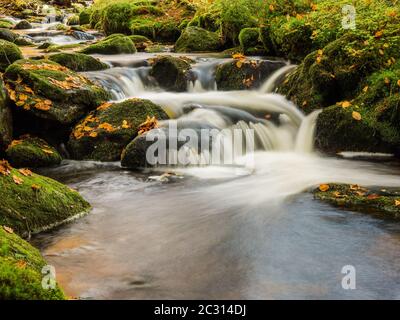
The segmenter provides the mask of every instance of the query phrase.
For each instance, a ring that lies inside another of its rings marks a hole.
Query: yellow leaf
[[[327,184],[322,184],[319,186],[319,190],[323,192],[325,192],[329,190],[330,188],[331,187]]]
[[[381,31],[377,31],[375,34],[375,38],[381,38],[383,35],[383,31],[379,30]]]
[[[18,97],[19,100],[22,101],[26,101],[28,98],[28,96],[24,94],[20,94]]]
[[[95,138],[99,135],[98,134],[97,132],[91,132],[89,135],[90,137]]]
[[[341,104],[342,108],[347,108],[351,106],[351,102],[347,101],[343,101]]]
[[[390,79],[386,77],[384,80],[385,84],[388,84],[386,85],[390,84],[391,80],[390,82]]]
[[[368,92],[369,86],[368,85],[363,88],[363,92],[366,93]]]
[[[239,61],[236,62],[236,67],[240,69],[242,67],[243,63],[240,59]]]
[[[13,234],[14,232],[14,231],[11,227],[5,226],[3,226],[3,229],[8,233]]]
[[[270,4],[269,6],[269,10],[273,12],[275,9],[273,4]]]
[[[379,49],[379,54],[383,56],[384,55],[384,51],[381,49]]]
[[[395,206],[400,206],[400,200],[395,200]]]
[[[8,176],[11,172],[12,168],[8,162],[8,161],[5,160],[1,160],[0,163],[0,174],[5,175],[3,176]]]
[[[245,60],[246,58],[243,54],[239,53],[232,55],[232,58],[236,60]]]
[[[138,134],[140,135],[144,133],[153,129],[158,128],[158,120],[153,116],[154,117],[147,116],[147,118],[145,122],[139,125],[138,129]]]
[[[42,151],[47,154],[53,154],[54,152],[52,150],[44,148],[42,148]]]
[[[353,111],[352,114],[353,119],[358,120],[356,121],[360,121],[362,118],[361,114],[359,112]]]
[[[397,82],[397,84],[400,88],[400,78]]]
[[[131,127],[128,123],[127,120],[123,120],[122,124],[122,128],[127,129],[129,129]]]
[[[40,186],[36,184],[32,184],[31,189],[32,187],[32,190],[36,191],[42,188],[40,187],[42,186]]]
[[[15,184],[19,185],[23,184],[23,179],[22,179],[15,175],[12,176],[14,177],[12,177]]]

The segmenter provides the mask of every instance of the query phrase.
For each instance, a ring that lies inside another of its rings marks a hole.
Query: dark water
[[[209,191],[211,186],[229,191],[230,179],[203,179],[186,176],[172,179],[168,184],[147,180],[148,175],[129,172],[111,166],[88,169],[78,171],[60,169],[50,173],[80,191],[94,207],[93,212],[85,217],[50,233],[38,236],[33,240],[41,248],[49,263],[56,267],[57,276],[68,295],[87,298],[124,299],[339,299],[400,299],[400,224],[396,222],[379,219],[366,214],[340,210],[314,200],[308,192],[288,197],[284,202],[265,201],[254,205],[251,197],[242,203],[230,202],[228,196],[211,197]],[[341,285],[342,277],[341,270],[344,265],[353,265],[356,269],[356,290],[344,290]]]

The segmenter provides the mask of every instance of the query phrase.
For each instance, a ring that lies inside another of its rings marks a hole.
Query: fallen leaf
[[[27,177],[30,176],[32,176],[32,171],[31,171],[28,169],[19,169],[19,172],[23,175]]]
[[[377,31],[374,36],[376,37],[374,38],[381,38],[383,35],[383,31],[379,30],[381,31]]]
[[[240,59],[239,61],[236,62],[236,67],[240,69],[242,67],[243,63]]]
[[[371,194],[367,196],[367,199],[370,200],[374,200],[380,198],[380,196],[376,194]]]
[[[32,187],[32,190],[36,191],[42,188],[40,187],[42,186],[40,186],[36,184],[32,184],[31,189]]]
[[[153,116],[154,117],[147,116],[147,117],[146,121],[139,125],[138,129],[138,134],[140,135],[144,133],[153,129],[158,128],[158,120]]]
[[[275,9],[275,8],[273,4],[271,4],[269,5],[269,9],[272,13]]]
[[[391,80],[390,82],[390,79],[386,77],[384,80],[385,84],[388,84],[386,85],[390,84]]]
[[[125,129],[129,129],[131,127],[128,123],[127,120],[123,120],[122,124],[122,128]]]
[[[91,132],[89,135],[90,137],[95,138],[99,135],[98,134],[97,132]]]
[[[26,267],[27,263],[27,262],[23,260],[19,260],[16,264],[17,267],[21,269],[24,269]]]
[[[397,82],[397,84],[400,88],[400,78]]]
[[[356,121],[360,121],[362,118],[361,114],[359,112],[355,111],[353,111],[352,114],[353,119],[358,120]]]
[[[369,89],[369,86],[368,85],[364,87],[363,90],[364,93],[367,93]]]
[[[8,161],[5,160],[1,160],[0,163],[0,174],[5,175],[3,176],[8,176],[11,172],[12,168],[8,162]]]
[[[112,132],[115,131],[115,128],[110,124],[106,122],[99,125],[100,130],[101,129],[103,129],[108,132]]]
[[[52,150],[44,148],[41,149],[44,153],[49,154],[53,154],[54,152]]]
[[[5,226],[3,226],[3,229],[8,233],[13,234],[14,232],[14,231],[11,227]]]
[[[330,188],[331,187],[327,184],[322,184],[319,186],[319,190],[323,192],[325,192],[329,190]]]
[[[13,175],[13,177],[12,177],[15,184],[19,185],[23,184],[23,179],[18,177],[19,176]]]
[[[237,54],[232,55],[232,58],[236,60],[245,60],[246,58],[243,54],[239,53],[235,53]]]
[[[343,101],[341,104],[342,108],[347,108],[351,106],[351,102],[347,101]]]

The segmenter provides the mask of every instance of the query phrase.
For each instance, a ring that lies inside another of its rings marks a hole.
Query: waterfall
[[[279,69],[272,74],[265,82],[261,87],[259,91],[263,93],[270,93],[274,91],[277,85],[277,82],[283,77],[298,66],[294,65],[288,65]]]

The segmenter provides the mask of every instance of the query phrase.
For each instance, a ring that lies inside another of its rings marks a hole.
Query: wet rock
[[[314,190],[314,195],[316,199],[341,207],[363,212],[379,214],[388,218],[400,218],[400,189],[376,188],[367,188],[356,185],[336,184],[328,184]],[[326,191],[321,191],[327,189]]]
[[[23,59],[22,53],[20,49],[13,43],[9,42],[5,40],[0,40],[0,72],[4,72],[6,68],[14,62],[20,59]]]
[[[157,22],[154,24],[155,36],[156,40],[162,42],[171,43],[175,43],[180,36],[181,35],[181,31],[179,27],[175,21],[171,20],[169,21]]]
[[[162,108],[148,100],[135,99],[131,99],[120,103],[107,103],[101,106],[91,113],[75,127],[71,135],[68,145],[71,154],[74,159],[83,160],[114,161],[119,160],[123,149],[131,141],[137,136],[140,124],[144,123],[148,117],[154,117],[159,120],[167,119],[168,117]]]
[[[7,158],[12,166],[19,168],[26,167],[32,168],[43,167],[47,167],[54,166],[60,164],[62,159],[60,155],[56,149],[51,146],[44,140],[36,137],[32,137],[27,135],[13,141],[9,146],[6,151]]]
[[[9,29],[13,28],[13,23],[12,23],[9,21],[4,19],[0,19],[0,28],[3,29],[3,28],[5,29]]]
[[[14,42],[14,44],[18,45],[19,46],[34,46],[34,44],[29,37],[21,37],[17,38]]]
[[[90,205],[81,197],[79,193],[60,183],[49,178],[38,175],[27,170],[18,170],[11,167],[5,160],[0,162],[0,168],[4,173],[0,175],[0,187],[2,191],[2,196],[0,199],[0,225],[10,227],[21,236],[26,236],[46,230],[56,226],[90,210]]]
[[[32,25],[27,21],[26,20],[22,20],[20,21],[15,25],[14,29],[20,29],[18,30],[28,29],[32,29]]]
[[[0,226],[0,246],[2,249],[0,252],[0,281],[2,285],[0,287],[0,300],[61,300],[65,299],[64,294],[57,284],[56,289],[45,290],[42,286],[42,278],[43,280],[42,268],[48,264],[43,258],[38,250],[21,238],[7,227]]]
[[[150,45],[152,45],[152,41],[146,37],[145,36],[137,35],[131,35],[129,37],[135,45],[136,49],[141,52],[145,51],[146,48]]]
[[[11,142],[13,134],[12,117],[11,111],[7,103],[7,99],[6,94],[3,82],[0,78],[0,156],[7,147]]]
[[[43,49],[47,49],[54,44],[51,43],[49,42],[45,42],[43,43],[37,47],[39,48],[37,49],[45,50]]]
[[[5,40],[10,42],[14,42],[19,36],[19,35],[15,33],[10,30],[2,28],[1,30],[0,28],[0,39]]]
[[[53,61],[57,63],[74,71],[79,72],[94,71],[103,70],[109,68],[108,65],[95,58],[88,55],[77,53],[58,53],[60,54],[55,54],[49,57],[49,60]]]
[[[271,74],[285,65],[285,62],[274,61],[252,60],[234,60],[234,61],[225,63],[218,66],[216,72],[216,81],[219,90],[237,90],[254,89],[260,87]]]
[[[222,48],[222,42],[218,33],[211,32],[201,28],[197,27],[187,27],[183,32],[175,44],[175,52],[208,52],[217,51]]]
[[[191,68],[190,64],[186,61],[180,58],[176,58],[171,56],[162,56],[156,58],[151,69],[150,74],[153,78],[154,77],[161,87],[168,91],[183,92],[187,90],[188,73]]]
[[[110,98],[110,94],[83,76],[72,71],[54,62],[47,60],[19,60],[7,68],[4,77],[5,82],[9,91],[10,98],[15,102],[15,109],[31,116],[64,125],[72,124],[88,112]]]
[[[135,45],[129,37],[119,34],[115,34],[110,36],[109,36],[102,40],[98,42],[83,49],[81,52],[87,54],[128,54],[135,53],[136,51]]]

